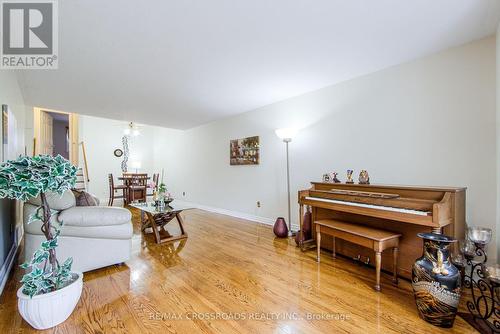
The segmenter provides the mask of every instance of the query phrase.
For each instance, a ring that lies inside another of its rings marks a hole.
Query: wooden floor
[[[425,333],[475,332],[458,316],[453,329],[444,330],[426,323],[418,317],[408,281],[400,282],[400,288],[391,286],[389,274],[382,275],[382,292],[378,293],[372,290],[374,271],[339,257],[335,262],[325,251],[320,265],[316,264],[314,251],[302,253],[291,240],[274,238],[271,227],[226,216],[197,210],[185,212],[185,226],[189,237],[184,245],[155,244],[151,235],[144,237],[140,233],[138,216],[134,211],[134,233],[132,258],[125,265],[108,267],[85,274],[82,297],[73,314],[66,322],[46,332],[55,333],[306,333]],[[0,299],[0,333],[25,333],[36,332],[18,315],[15,295],[22,270],[16,269]]]

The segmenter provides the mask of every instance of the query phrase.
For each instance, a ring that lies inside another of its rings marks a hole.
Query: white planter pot
[[[65,321],[70,316],[79,300],[81,295],[83,284],[82,280],[83,274],[79,272],[73,272],[78,275],[78,279],[69,285],[59,290],[49,293],[30,297],[22,292],[22,287],[17,291],[18,301],[18,309],[21,315],[30,325],[36,329],[45,329],[53,327]]]

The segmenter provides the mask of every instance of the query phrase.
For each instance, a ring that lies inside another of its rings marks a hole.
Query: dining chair
[[[130,198],[133,203],[136,200],[142,201],[146,201],[147,182],[149,178],[147,174],[146,173],[142,174],[134,174],[129,186],[128,185],[128,190],[130,193]],[[137,192],[140,192],[140,197],[137,198]]]
[[[109,197],[108,206],[112,206],[114,201],[114,199],[123,199],[125,202],[127,195],[127,191],[128,187],[125,185],[115,185],[114,183],[114,179],[113,174],[109,173],[108,175],[109,187],[110,196]],[[122,195],[120,196],[116,196],[115,192],[122,190]]]

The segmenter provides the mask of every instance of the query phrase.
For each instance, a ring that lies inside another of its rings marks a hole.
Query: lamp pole
[[[282,128],[275,130],[276,136],[282,139],[285,144],[286,148],[286,163],[287,185],[287,200],[288,208],[287,206],[288,212],[288,237],[295,235],[292,231],[291,212],[290,180],[289,157],[289,144],[298,131],[298,129],[294,128]]]
[[[290,182],[289,161],[289,143],[293,139],[289,138],[284,138],[283,141],[285,142],[286,148],[286,164],[287,184],[287,193],[288,213],[288,221],[289,229],[288,236],[293,236],[294,234],[292,231],[291,215],[291,211],[290,190]]]

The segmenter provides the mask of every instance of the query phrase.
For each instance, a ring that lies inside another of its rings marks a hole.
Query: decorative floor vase
[[[70,316],[77,304],[81,295],[83,284],[83,274],[79,272],[73,274],[78,276],[75,281],[71,283],[67,286],[53,292],[34,296],[31,298],[22,292],[22,287],[18,289],[17,293],[18,299],[18,309],[23,319],[27,322],[34,328],[40,330],[51,328],[65,321]]]
[[[273,231],[276,236],[280,238],[284,238],[288,236],[288,228],[286,224],[285,219],[282,217],[278,217],[274,225]]]
[[[432,233],[419,233],[418,236],[424,240],[423,256],[417,260],[413,266],[412,275],[412,285],[417,308],[421,317],[428,322],[436,326],[448,328],[453,326],[457,311],[460,298],[461,288],[461,278],[459,270],[450,262],[449,245],[457,240],[444,235]]]

